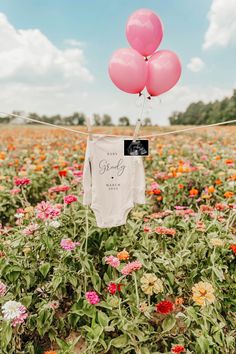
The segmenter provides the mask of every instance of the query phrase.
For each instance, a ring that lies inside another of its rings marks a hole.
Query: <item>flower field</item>
[[[36,127],[20,127],[0,126],[0,342],[0,354],[70,354],[75,353],[98,354],[132,354],[189,353],[200,354],[235,353],[236,321],[236,163],[236,127],[226,127],[161,137],[151,140],[150,155],[144,159],[146,178],[146,204],[136,206],[130,213],[126,225],[109,229],[101,229],[96,226],[94,215],[89,208],[82,206],[82,183],[83,165],[86,141],[83,136],[58,130]],[[125,130],[115,127],[112,132],[118,134]]]

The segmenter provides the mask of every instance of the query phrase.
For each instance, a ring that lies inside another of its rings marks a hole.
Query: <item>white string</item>
[[[235,123],[236,122],[236,118],[235,120],[233,120],[222,122],[206,125],[201,125],[194,127],[187,128],[174,131],[164,132],[166,133],[160,133],[149,135],[144,135],[139,137],[140,139],[143,138],[148,138],[162,136],[173,134],[176,134],[181,132],[192,131],[194,130],[207,128],[217,126],[223,125],[231,123]]]
[[[181,132],[192,131],[199,129],[202,129],[217,126],[224,125],[236,122],[236,118],[235,120],[233,120],[222,122],[206,125],[202,125],[183,129],[177,130],[161,133],[146,135],[139,136],[140,139],[145,138],[149,138],[162,136],[174,134],[177,134]],[[8,116],[16,117],[20,118],[44,125],[50,126],[55,128],[64,130],[84,135],[88,135],[88,132],[86,132],[69,128],[62,126],[57,125],[50,123],[41,121],[27,117],[28,116],[19,115],[11,113],[0,112],[0,114]],[[117,136],[124,137],[128,137],[124,135],[112,134],[92,134],[95,135],[102,136],[117,137]]]

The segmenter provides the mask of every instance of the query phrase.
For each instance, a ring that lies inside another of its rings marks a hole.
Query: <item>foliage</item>
[[[185,112],[174,112],[169,119],[171,125],[198,125],[211,124],[221,122],[225,122],[236,119],[236,90],[234,90],[233,95],[229,98],[227,97],[220,101],[218,99],[214,102],[204,103],[201,101],[195,103],[191,103],[187,108]]]

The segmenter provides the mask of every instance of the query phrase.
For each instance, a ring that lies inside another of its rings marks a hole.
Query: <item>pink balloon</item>
[[[132,48],[138,51],[141,55],[146,56],[153,54],[160,44],[163,36],[163,26],[159,16],[150,10],[146,9],[140,9],[132,14],[129,18],[126,27],[126,33],[127,39]]]
[[[148,61],[148,74],[146,86],[147,90],[151,96],[157,96],[171,89],[178,81],[181,75],[181,65],[180,61],[178,57],[174,52],[167,50],[160,50],[155,53]]]
[[[136,51],[131,48],[123,48],[117,50],[112,56],[109,63],[109,74],[111,79],[116,86],[123,91],[134,94],[140,93],[144,88],[146,83],[147,75],[147,64],[143,57]]]

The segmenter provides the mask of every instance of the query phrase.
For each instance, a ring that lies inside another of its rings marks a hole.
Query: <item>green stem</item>
[[[89,232],[88,215],[88,206],[86,206],[85,223],[86,223],[85,234],[85,257],[87,257],[88,253],[87,255],[88,239]],[[87,284],[87,279],[86,270],[85,268],[84,279],[84,291],[86,294]]]
[[[135,285],[136,296],[136,300],[137,308],[139,308],[139,296],[138,291],[137,280],[135,272],[133,274]]]

